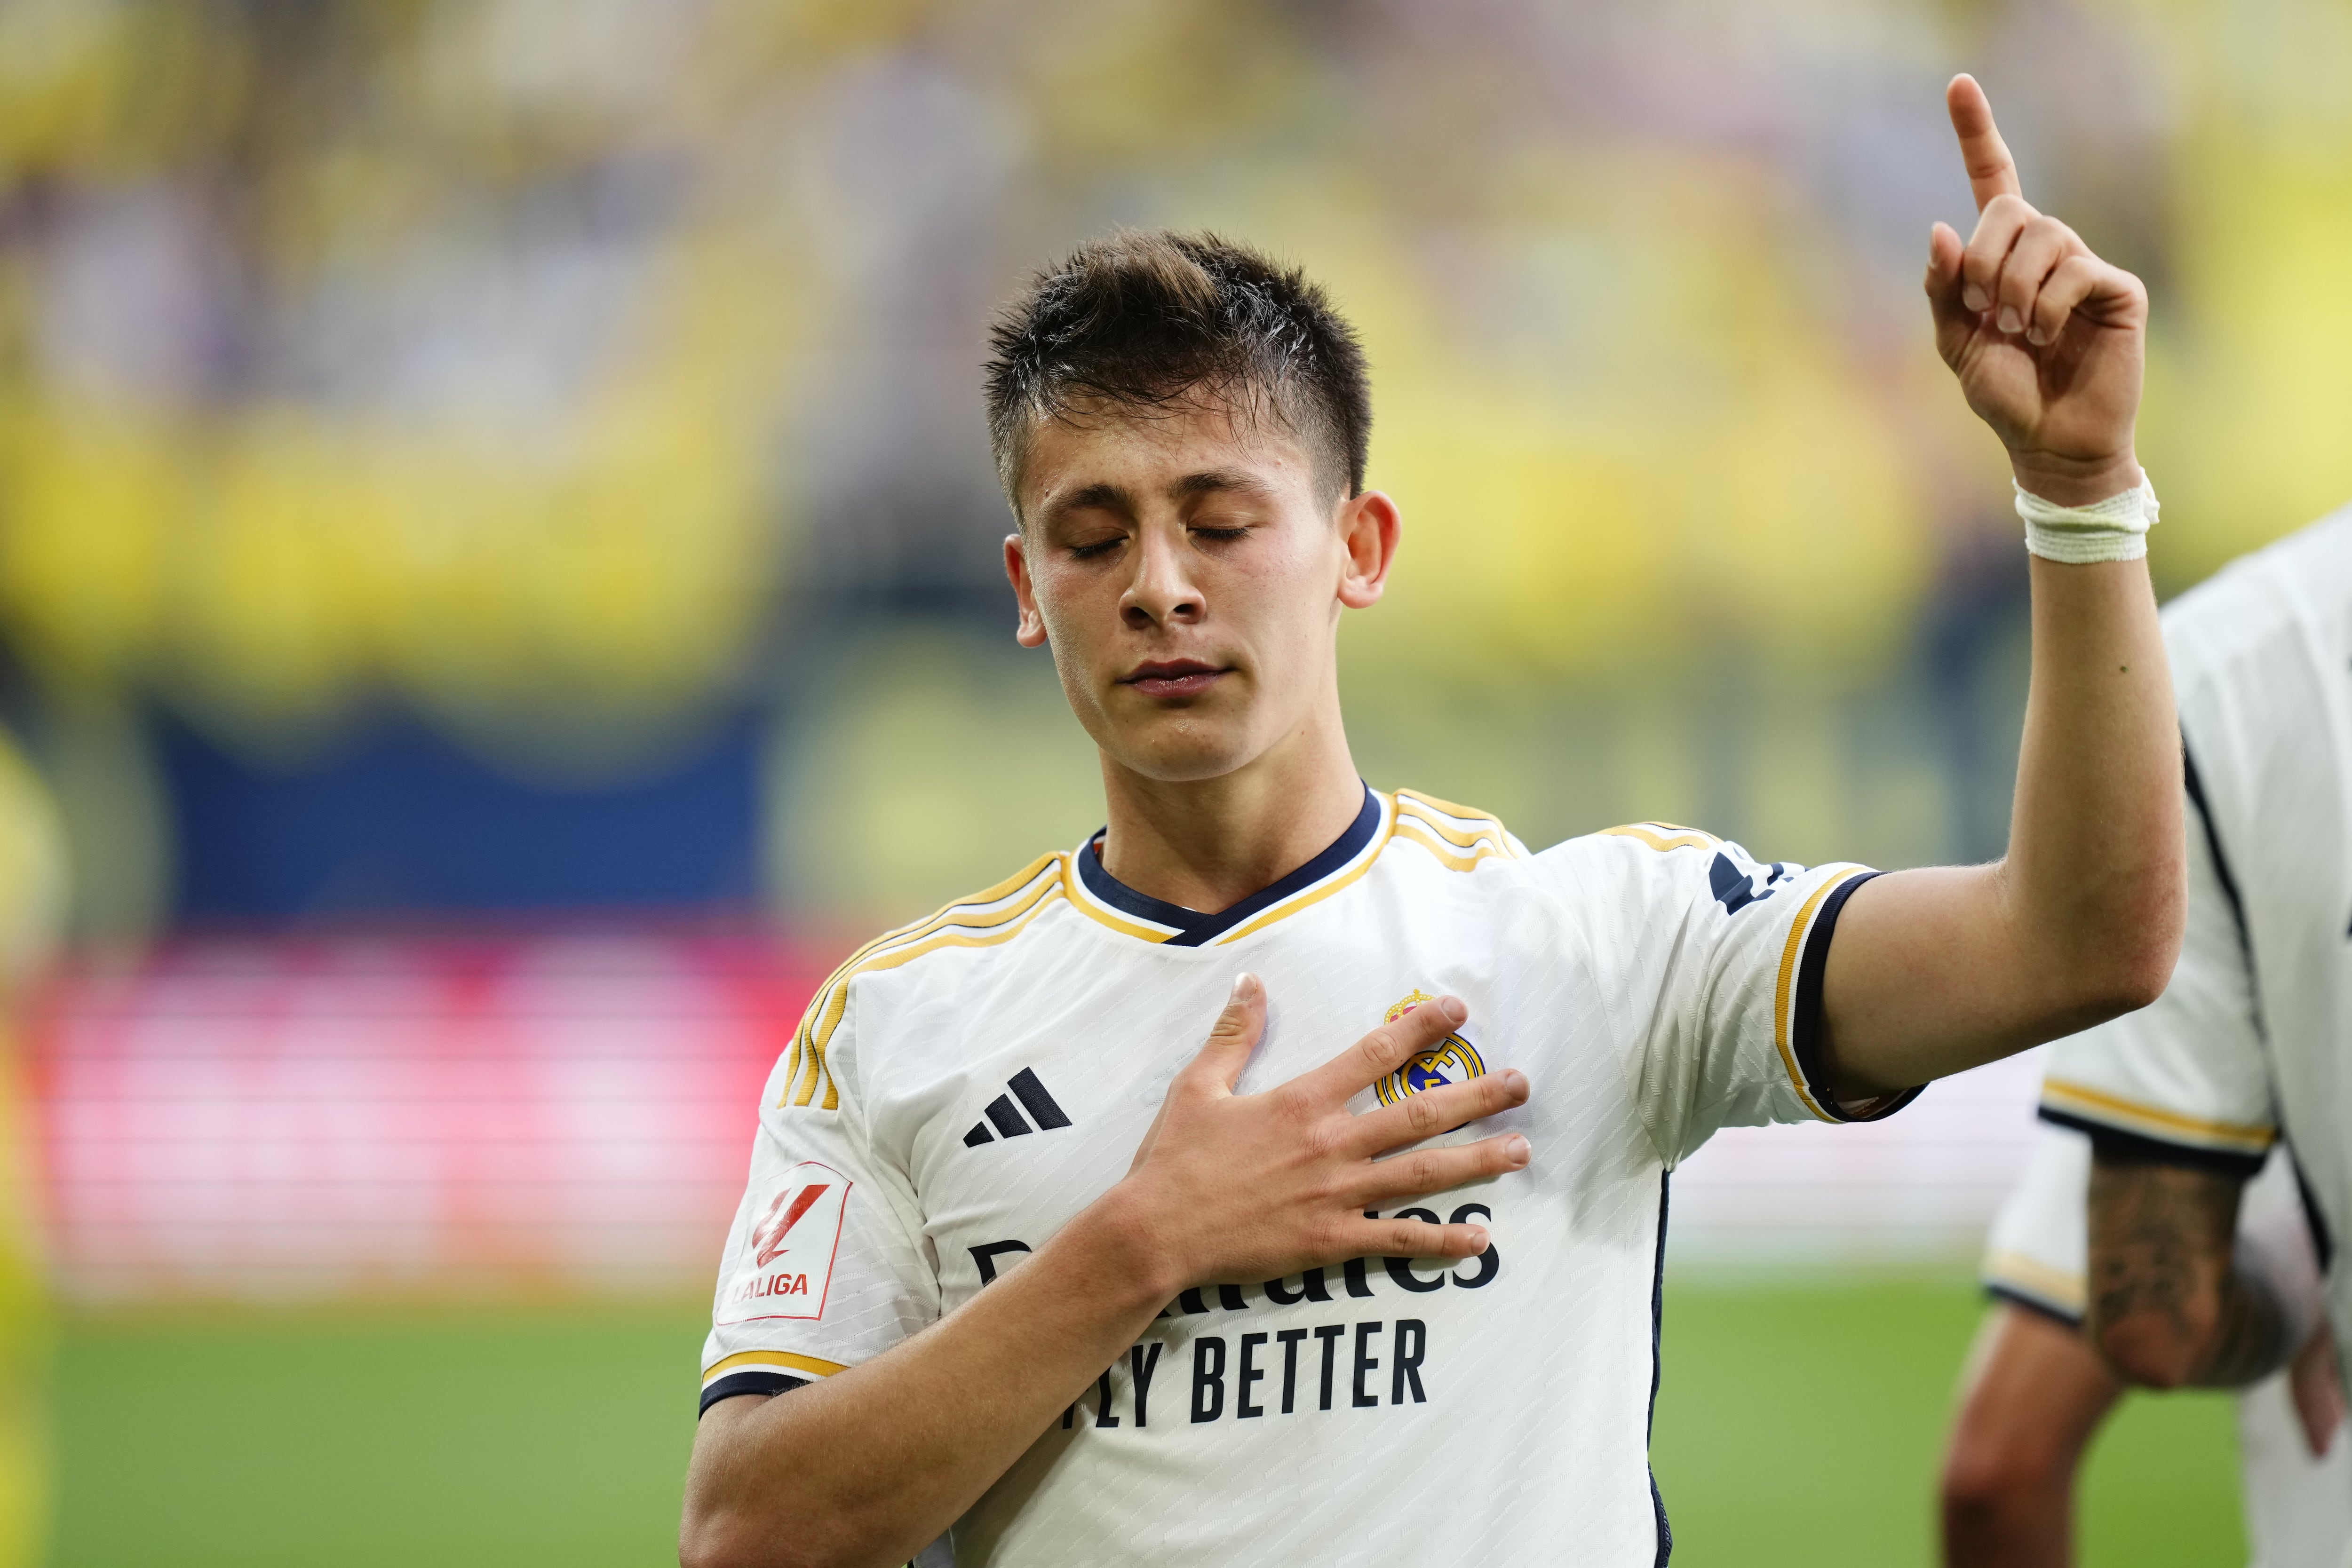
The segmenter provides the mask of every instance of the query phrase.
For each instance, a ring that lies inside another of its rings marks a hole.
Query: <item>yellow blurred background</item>
[[[0,939],[16,1002],[61,933],[68,968],[205,936],[582,919],[743,923],[811,946],[911,916],[1096,825],[1096,764],[1040,655],[1014,648],[977,384],[988,313],[1025,272],[1112,224],[1217,228],[1303,263],[1362,329],[1376,372],[1371,480],[1402,503],[1407,546],[1390,599],[1344,632],[1349,722],[1365,774],[1494,810],[1532,843],[1636,817],[1702,821],[1770,856],[1915,863],[2000,852],[2022,689],[2023,567],[2002,464],[1934,360],[1917,287],[1930,221],[1970,216],[1939,93],[1957,68],[1985,81],[2033,197],[2151,283],[2155,311],[2142,455],[2166,505],[2151,558],[2168,594],[2352,497],[2352,14],[2341,0],[1559,5],[1538,0],[0,0]],[[1,1202],[0,1563],[34,1551],[41,1486],[25,1375],[42,1330],[30,1197]],[[40,1164],[0,1130],[0,1169]]]
[[[2158,566],[2175,589],[2352,492],[2351,294],[2338,285],[2352,219],[2341,5],[1692,6],[1636,17],[1605,7],[1208,3],[877,5],[543,3],[254,5],[8,0],[0,33],[0,612],[34,742],[100,773],[137,768],[136,737],[103,741],[102,716],[158,704],[243,758],[296,768],[389,705],[532,777],[608,777],[682,745],[718,710],[748,705],[768,722],[766,884],[778,906],[889,918],[988,878],[1010,851],[971,833],[971,800],[1015,797],[1045,841],[1087,825],[1090,762],[1006,644],[973,376],[987,309],[1024,270],[1109,223],[1220,226],[1279,250],[1328,280],[1366,334],[1379,375],[1373,477],[1405,505],[1409,553],[1391,603],[1349,628],[1349,695],[1370,771],[1488,804],[1542,838],[1629,812],[1702,817],[1790,855],[1988,853],[1987,816],[1951,799],[2000,779],[1938,752],[1978,653],[1962,622],[2016,590],[1998,458],[1933,363],[1914,289],[1928,221],[1968,215],[1934,89],[1958,62],[1987,78],[2035,193],[2154,284],[2158,313],[2145,455],[2168,503]],[[173,847],[152,788],[116,782],[108,807],[71,803],[85,929],[146,931],[171,918]]]

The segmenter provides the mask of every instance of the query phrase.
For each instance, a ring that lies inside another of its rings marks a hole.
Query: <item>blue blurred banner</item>
[[[752,912],[760,906],[761,793],[756,716],[741,713],[714,727],[688,749],[660,757],[616,782],[541,783],[521,780],[415,720],[390,720],[308,764],[271,768],[224,748],[167,713],[157,717],[158,744],[177,852],[174,917],[184,923],[259,922],[422,912],[537,914],[604,910]]]

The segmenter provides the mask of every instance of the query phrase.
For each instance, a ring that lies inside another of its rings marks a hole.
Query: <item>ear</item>
[[[1005,571],[1015,594],[1018,609],[1015,637],[1021,646],[1033,649],[1046,644],[1047,635],[1026,566],[1023,536],[1017,531],[1006,537],[1003,542]]]
[[[1337,520],[1347,554],[1346,569],[1339,587],[1338,600],[1348,608],[1367,608],[1380,601],[1401,540],[1402,517],[1394,501],[1382,492],[1369,489],[1341,502]]]

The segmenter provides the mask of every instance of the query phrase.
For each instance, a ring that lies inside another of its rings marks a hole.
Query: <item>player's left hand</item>
[[[2141,392],[2147,298],[2138,277],[2099,258],[2069,227],[2029,204],[1980,86],[1963,74],[1948,87],[1948,106],[1980,215],[1967,244],[1946,224],[1934,225],[1925,287],[1932,307],[1938,352],[1958,378],[1968,402],[2008,446],[2021,486],[2059,505],[2085,505],[2137,486],[2142,478],[2134,452],[2134,426]]]

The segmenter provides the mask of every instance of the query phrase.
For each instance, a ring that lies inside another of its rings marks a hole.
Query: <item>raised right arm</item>
[[[1375,1161],[1373,1156],[1524,1103],[1528,1082],[1517,1071],[1486,1074],[1359,1116],[1346,1111],[1349,1097],[1461,1026],[1467,1009],[1444,997],[1376,1030],[1327,1064],[1263,1094],[1236,1096],[1231,1087],[1260,1039],[1266,1011],[1263,986],[1244,975],[1201,1054],[1176,1079],[1127,1176],[1034,1254],[940,1322],[873,1360],[778,1396],[742,1396],[714,1404],[698,1428],[688,1481],[679,1556],[686,1568],[885,1568],[906,1562],[966,1511],[1185,1287],[1209,1281],[1273,1278],[1362,1255],[1472,1258],[1488,1245],[1483,1227],[1364,1218],[1365,1211],[1524,1166],[1529,1147],[1517,1134]]]

